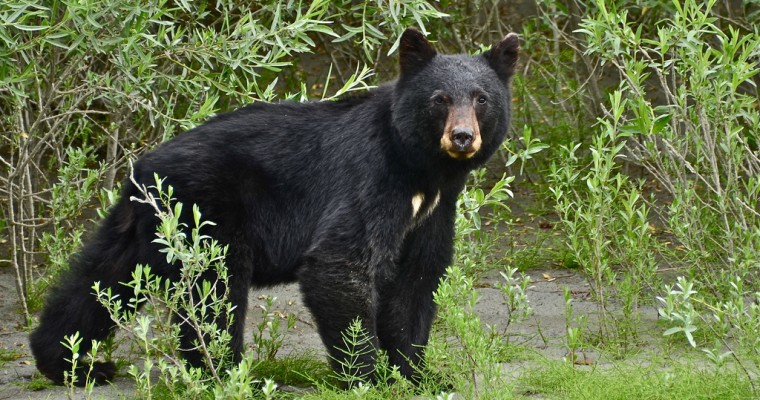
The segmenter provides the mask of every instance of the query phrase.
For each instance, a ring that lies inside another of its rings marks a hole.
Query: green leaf
[[[672,114],[662,114],[657,117],[654,122],[652,128],[652,134],[658,134],[668,125],[672,118]]]

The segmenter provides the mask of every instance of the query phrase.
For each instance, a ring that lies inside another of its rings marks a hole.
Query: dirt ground
[[[518,342],[552,359],[560,359],[566,355],[564,341],[566,329],[563,291],[566,286],[573,295],[573,307],[577,315],[590,315],[591,321],[598,308],[590,298],[589,288],[583,276],[575,270],[559,269],[553,264],[536,266],[528,272],[533,282],[527,293],[534,314],[525,321],[508,328]],[[13,282],[13,271],[9,268],[0,268],[0,346],[4,353],[17,353],[21,356],[0,366],[0,399],[67,399],[66,388],[58,387],[35,391],[28,389],[26,385],[36,370],[28,348],[28,332],[23,326],[16,302],[16,294]],[[309,312],[303,305],[297,285],[292,284],[253,292],[250,298],[246,327],[247,342],[252,343],[252,331],[260,315],[259,304],[263,304],[262,296],[270,295],[277,298],[276,309],[285,314],[295,313],[298,321],[295,328],[286,333],[285,343],[278,356],[309,351],[324,355],[324,350]],[[476,283],[481,298],[475,309],[484,324],[490,325],[502,332],[506,327],[507,312],[501,292],[494,286],[501,278],[496,270]],[[96,388],[92,398],[105,399],[129,398],[134,392],[134,385],[128,377],[120,376],[110,385]],[[546,227],[546,221],[527,217],[515,226],[513,234],[529,236]],[[655,335],[656,309],[641,309],[642,326],[648,326]],[[519,376],[521,368],[527,368],[520,363],[503,365],[506,372],[512,376]],[[603,362],[592,352],[583,353],[590,363]],[[524,210],[516,210],[519,214],[528,215]],[[81,389],[76,397],[83,398]]]

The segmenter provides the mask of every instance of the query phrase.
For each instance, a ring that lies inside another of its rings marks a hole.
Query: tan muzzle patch
[[[467,159],[473,157],[479,150],[482,143],[476,111],[472,104],[451,107],[447,116],[446,122],[442,136],[440,140],[441,148],[451,157],[457,159]]]

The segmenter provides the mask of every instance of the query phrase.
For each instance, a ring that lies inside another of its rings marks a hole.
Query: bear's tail
[[[138,234],[136,204],[129,201],[136,190],[132,183],[126,183],[120,201],[114,206],[93,237],[85,244],[80,253],[70,259],[70,269],[62,274],[50,290],[38,326],[30,336],[30,347],[40,372],[57,384],[64,384],[64,373],[72,374],[72,353],[62,343],[65,337],[79,332],[80,341],[79,354],[83,357],[91,348],[92,340],[103,340],[111,334],[115,325],[106,309],[98,301],[93,288],[94,282],[99,281],[101,289],[111,288],[112,294],[118,294],[124,305],[128,304],[130,293],[125,286],[119,283],[129,281],[143,246]],[[75,384],[80,386],[86,383],[87,375],[98,384],[112,379],[115,373],[115,365],[110,362],[92,362],[92,369],[81,360],[73,371],[76,377]]]

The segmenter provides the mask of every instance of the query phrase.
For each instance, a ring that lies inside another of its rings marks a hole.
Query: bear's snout
[[[454,145],[456,150],[460,152],[469,152],[471,146],[473,142],[474,133],[472,129],[468,127],[457,127],[452,130],[450,140]]]
[[[441,139],[441,149],[445,151],[449,156],[455,159],[467,159],[473,157],[480,149],[482,142],[480,135],[479,124],[474,107],[467,105],[450,107]]]

